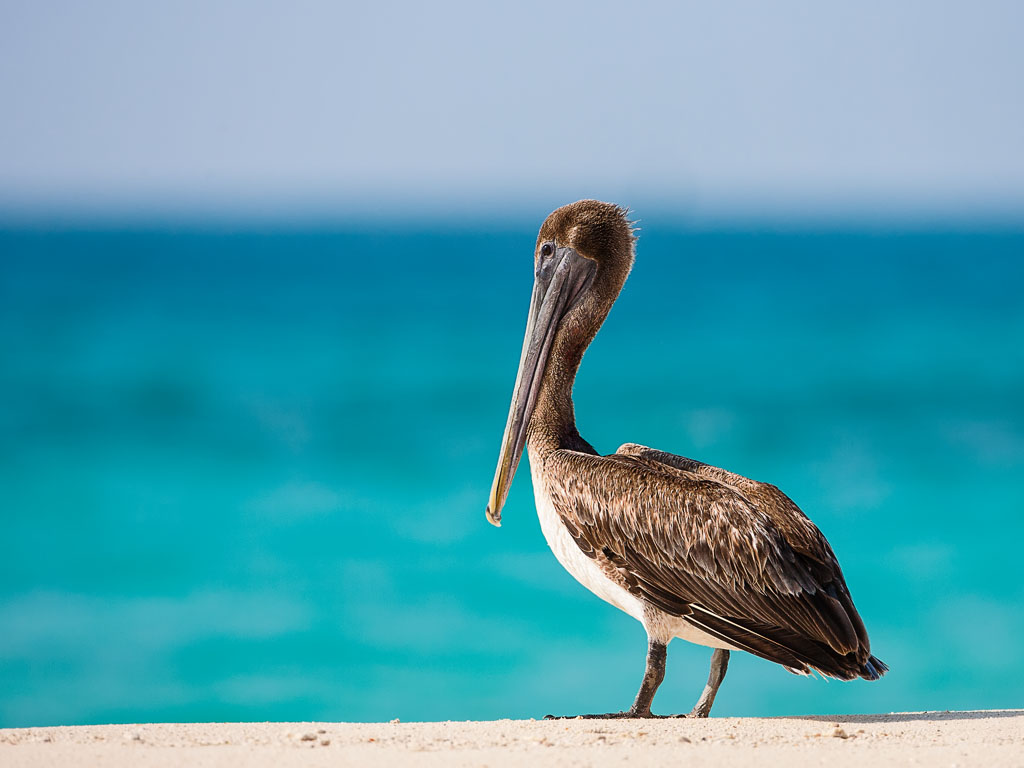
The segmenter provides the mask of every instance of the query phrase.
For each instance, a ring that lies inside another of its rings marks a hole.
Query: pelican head
[[[541,393],[556,386],[553,381],[563,383],[560,402],[571,411],[571,385],[582,354],[599,329],[628,276],[634,257],[634,234],[625,209],[613,204],[592,200],[583,200],[562,207],[551,213],[540,228],[534,252],[535,278],[521,357],[486,514],[492,524],[500,527],[501,511],[528,437],[530,425]]]

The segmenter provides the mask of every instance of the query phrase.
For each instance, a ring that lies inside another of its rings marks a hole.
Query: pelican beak
[[[571,247],[557,247],[548,256],[538,255],[535,267],[535,279],[520,362],[486,513],[487,518],[494,526],[500,526],[501,512],[525,445],[529,425],[548,363],[555,335],[562,320],[583,295],[592,282],[597,270],[597,262],[580,255]]]

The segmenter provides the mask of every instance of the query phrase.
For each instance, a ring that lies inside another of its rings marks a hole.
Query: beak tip
[[[500,512],[492,512],[491,508],[489,505],[486,509],[485,514],[489,522],[496,527],[501,527],[501,517]]]

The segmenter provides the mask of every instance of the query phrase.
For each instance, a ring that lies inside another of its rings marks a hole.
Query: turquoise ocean
[[[639,624],[581,588],[558,565],[541,536],[524,461],[498,531],[485,522],[484,510],[516,369],[532,278],[531,254],[538,220],[455,226],[380,221],[331,227],[167,226],[116,228],[7,227],[0,232],[0,726],[152,721],[479,719],[618,710],[630,705],[643,670],[646,639]],[[575,392],[580,433],[606,454],[628,440],[675,452],[779,485],[815,520],[834,546],[888,676],[876,683],[798,678],[767,662],[737,653],[716,705],[716,715],[771,715],[1024,706],[1024,233],[1012,230],[849,227],[694,227],[667,219],[643,221],[635,272],[583,364]],[[705,683],[709,651],[677,641],[654,710],[687,712]]]

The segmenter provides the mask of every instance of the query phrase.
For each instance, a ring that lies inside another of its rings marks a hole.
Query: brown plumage
[[[536,282],[522,361],[487,515],[496,524],[524,442],[528,444],[537,504],[545,536],[560,562],[589,589],[642,621],[649,635],[648,669],[635,704],[624,716],[650,716],[650,703],[664,673],[665,645],[676,636],[716,648],[708,686],[691,715],[706,717],[725,672],[729,650],[742,649],[804,675],[813,670],[843,680],[880,677],[888,668],[871,654],[868,637],[833,551],[818,528],[777,488],[686,458],[633,444],[625,444],[614,454],[602,457],[577,433],[571,395],[579,363],[622,288],[633,264],[634,234],[624,209],[595,201],[581,201],[552,212],[541,228],[535,251]]]
[[[544,467],[556,511],[583,553],[614,569],[618,583],[628,592],[669,615],[683,617],[712,636],[800,673],[814,669],[838,679],[877,678],[880,662],[871,656],[866,630],[854,606],[837,561],[824,536],[779,489],[697,462],[628,443],[612,456],[598,456],[576,451],[557,450],[547,456]]]

